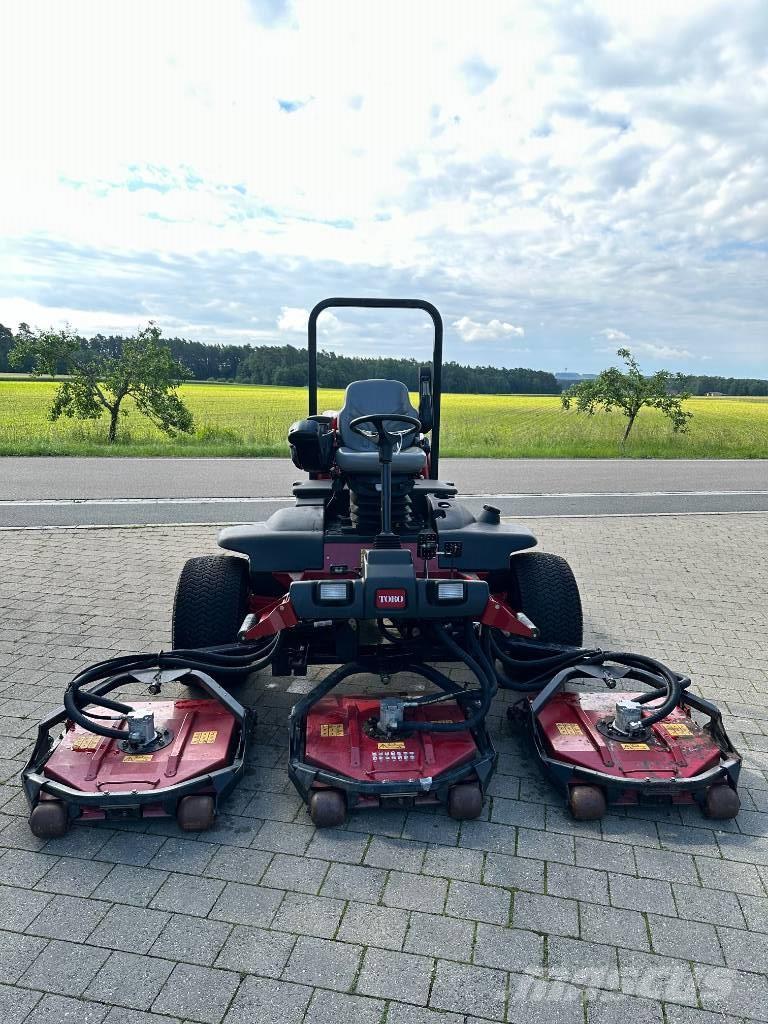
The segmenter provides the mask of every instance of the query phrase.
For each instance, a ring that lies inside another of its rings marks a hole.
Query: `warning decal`
[[[578,723],[558,722],[556,725],[558,732],[562,735],[583,735],[583,731],[581,727]]]
[[[643,743],[620,743],[621,747],[625,750],[650,750],[649,744]]]
[[[216,740],[218,734],[218,730],[211,730],[209,731],[199,731],[193,732],[191,739],[191,744],[213,744]]]
[[[153,754],[142,754],[138,755],[127,755],[122,758],[123,763],[140,763],[151,762],[153,758]]]
[[[88,734],[84,735],[79,735],[74,738],[71,745],[72,751],[92,751],[96,749],[101,741],[101,737],[93,734]]]
[[[404,741],[398,741],[394,742],[380,742],[376,745],[379,750],[402,750],[406,749],[406,745]]]
[[[320,736],[324,738],[333,737],[344,737],[344,727],[343,723],[324,723],[320,725]]]
[[[663,727],[669,735],[676,736],[691,736],[692,732],[689,726],[684,723],[664,723]]]

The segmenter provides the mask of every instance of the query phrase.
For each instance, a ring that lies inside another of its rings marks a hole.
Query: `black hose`
[[[465,701],[477,695],[477,707],[465,720],[447,723],[404,721],[398,732],[426,731],[440,733],[456,732],[470,730],[480,725],[488,712],[495,689],[495,678],[486,673],[480,661],[459,645],[442,625],[435,623],[434,630],[436,636],[476,677],[480,684],[479,691],[462,691]],[[470,646],[478,646],[474,634],[472,623],[468,622],[465,631],[465,642]]]
[[[88,731],[109,738],[125,738],[128,734],[123,730],[100,724],[98,720],[114,720],[94,713],[85,714],[84,707],[92,705],[112,710],[125,717],[133,706],[105,698],[104,694],[124,683],[132,682],[134,672],[156,668],[161,671],[165,668],[182,668],[221,675],[229,675],[260,670],[272,661],[281,644],[283,633],[279,633],[265,645],[254,651],[243,652],[241,645],[226,645],[217,647],[123,656],[103,661],[83,670],[74,677],[64,693],[64,706],[69,718]],[[84,689],[88,684],[111,678],[114,684],[100,694]]]

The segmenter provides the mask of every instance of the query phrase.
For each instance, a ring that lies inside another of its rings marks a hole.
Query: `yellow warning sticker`
[[[684,723],[664,723],[663,726],[668,734],[674,736],[691,736],[692,732],[689,726]]]
[[[77,736],[73,739],[71,747],[72,751],[92,751],[96,749],[101,741],[101,737],[91,734]]]
[[[322,723],[320,726],[320,736],[324,738],[333,737],[344,737],[344,727],[343,723]]]
[[[377,746],[379,750],[406,750],[406,745],[404,741],[397,741],[395,742],[379,742]]]
[[[218,730],[211,730],[209,731],[199,731],[193,732],[191,739],[191,744],[213,744],[216,740],[218,734]]]
[[[152,754],[139,754],[135,755],[125,755],[122,760],[125,763],[143,763],[150,762],[154,759]]]
[[[583,735],[583,731],[580,725],[576,723],[562,722],[558,722],[556,725],[558,732],[562,735]]]
[[[626,750],[650,750],[649,744],[643,743],[621,743],[621,747]]]

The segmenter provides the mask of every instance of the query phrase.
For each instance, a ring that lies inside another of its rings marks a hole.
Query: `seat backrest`
[[[338,415],[338,425],[343,445],[355,451],[376,451],[376,445],[350,429],[349,425],[350,421],[367,413],[395,413],[418,417],[418,412],[411,404],[408,390],[404,384],[398,381],[382,379],[371,379],[349,383],[346,389],[344,404]],[[404,435],[402,450],[413,444],[417,432],[414,428]],[[392,431],[401,431],[406,424],[395,422],[390,424],[384,423]]]

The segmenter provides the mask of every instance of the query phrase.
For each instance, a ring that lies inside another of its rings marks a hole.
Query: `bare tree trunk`
[[[634,423],[639,410],[635,409],[630,413],[627,426],[622,439],[622,445],[626,442]]]
[[[119,411],[119,403],[115,403],[114,405],[109,407],[110,417],[110,423],[108,435],[108,443],[113,444],[116,439]]]

